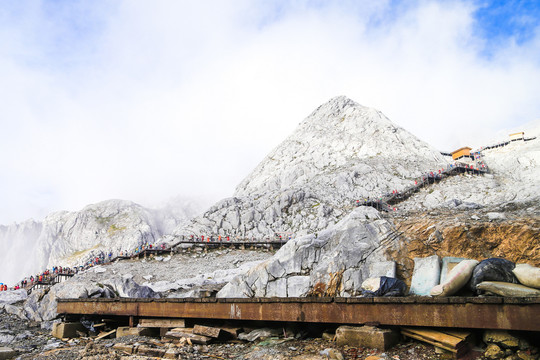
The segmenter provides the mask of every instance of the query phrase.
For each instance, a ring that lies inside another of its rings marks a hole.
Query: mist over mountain
[[[233,238],[270,238],[278,235],[295,238],[325,230],[336,224],[352,211],[357,199],[375,198],[395,190],[400,191],[413,183],[414,179],[428,172],[447,167],[451,158],[442,156],[439,151],[393,123],[379,111],[359,104],[344,96],[338,96],[321,105],[299,124],[296,130],[264,158],[261,162],[237,187],[233,197],[224,199],[207,208],[204,201],[177,197],[153,210],[127,200],[109,200],[87,206],[80,211],[52,213],[42,221],[29,220],[20,224],[0,225],[0,244],[5,251],[0,254],[0,264],[4,282],[13,282],[53,265],[70,266],[78,264],[98,254],[110,251],[115,255],[124,250],[131,250],[144,243],[175,242],[183,236],[229,236]],[[511,143],[504,148],[483,151],[492,173],[481,177],[453,177],[418,193],[398,206],[401,211],[421,211],[426,209],[454,207],[464,203],[477,207],[503,205],[512,202],[525,202],[539,198],[540,190],[540,141]],[[529,135],[540,134],[540,129],[534,126]]]
[[[302,235],[321,230],[337,222],[349,211],[356,200],[370,197],[374,198],[397,189],[401,189],[409,185],[413,179],[428,171],[432,171],[446,166],[449,162],[434,148],[392,122],[378,110],[363,106],[344,96],[339,96],[320,106],[300,124],[296,130],[270,153],[237,187],[234,197],[222,200],[187,225],[178,227],[174,232],[175,236],[190,235],[229,235],[235,237],[271,237],[277,233]]]
[[[202,211],[203,205],[192,199],[174,198],[157,209],[149,209],[128,200],[109,200],[86,206],[83,210],[73,212],[63,211],[52,213],[42,221],[31,220],[6,226],[0,224],[0,245],[5,250],[0,255],[1,281],[9,283],[20,280],[24,276],[34,274],[56,265],[65,266],[80,265],[83,261],[99,254],[111,251],[115,255],[122,251],[131,250],[145,243],[155,243],[164,235],[169,233],[176,227]]]

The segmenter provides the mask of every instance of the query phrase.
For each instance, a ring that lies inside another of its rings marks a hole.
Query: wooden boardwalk
[[[391,326],[425,326],[432,327],[497,329],[535,331],[540,331],[540,298],[460,297],[433,298],[428,297],[377,297],[373,298],[258,298],[236,299],[197,298],[175,299],[133,299],[127,298],[105,299],[58,299],[57,313],[72,318],[83,316],[112,316],[129,317],[131,323],[135,323],[140,318],[220,319],[225,320],[269,321],[313,323],[354,324],[376,323]]]

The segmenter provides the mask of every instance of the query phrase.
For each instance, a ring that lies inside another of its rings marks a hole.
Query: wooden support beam
[[[58,300],[58,314],[114,315],[130,317],[130,325],[134,324],[133,317],[216,319],[304,322],[353,324],[376,323],[383,325],[464,328],[504,329],[513,330],[540,331],[540,322],[536,321],[540,316],[540,298],[523,298],[519,299],[501,298],[425,298],[407,297],[403,298],[278,298],[224,299],[206,298],[198,299],[90,299]]]

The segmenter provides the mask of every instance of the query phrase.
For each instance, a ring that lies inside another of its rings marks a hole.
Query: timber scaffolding
[[[395,205],[405,200],[425,187],[440,181],[444,178],[461,174],[482,175],[488,173],[489,169],[483,161],[483,157],[480,151],[476,151],[471,156],[474,160],[474,165],[460,162],[456,162],[434,172],[427,173],[420,177],[414,180],[414,184],[400,191],[395,190],[391,193],[386,194],[374,199],[368,198],[361,201],[357,200],[356,206],[370,206],[375,208],[380,211],[392,212],[396,210]]]
[[[237,299],[209,298],[159,299],[131,299],[127,298],[105,299],[58,299],[57,312],[69,321],[82,316],[100,316],[128,318],[131,326],[136,326],[139,319],[192,319],[250,321],[265,321],[311,323],[352,324],[376,324],[390,326],[411,326],[480,329],[488,329],[540,331],[540,298],[466,297],[449,297],[433,298],[429,297],[317,298],[259,298]]]

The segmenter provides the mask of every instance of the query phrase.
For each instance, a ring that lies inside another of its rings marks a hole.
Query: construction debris
[[[223,336],[222,331],[220,328],[206,326],[200,325],[196,325],[193,329],[193,334],[206,336],[209,337],[217,339]]]
[[[449,351],[455,354],[456,358],[460,358],[470,351],[471,347],[470,343],[467,341],[470,335],[468,332],[461,332],[450,330],[437,330],[426,328],[421,328],[403,327],[401,330],[402,335],[425,342],[426,342],[444,350]]]
[[[399,342],[399,333],[393,330],[387,329],[382,329],[372,326],[364,326],[360,327],[350,326],[339,326],[336,331],[336,345],[347,345],[353,347],[365,347],[383,350],[387,350]]]
[[[189,343],[200,344],[204,345],[209,344],[213,338],[202,335],[193,334],[193,329],[189,329],[175,328],[165,334],[164,338],[172,340],[181,342],[184,340]]]
[[[186,323],[184,319],[170,318],[141,318],[138,323],[140,327],[159,328],[182,328],[186,326]]]

